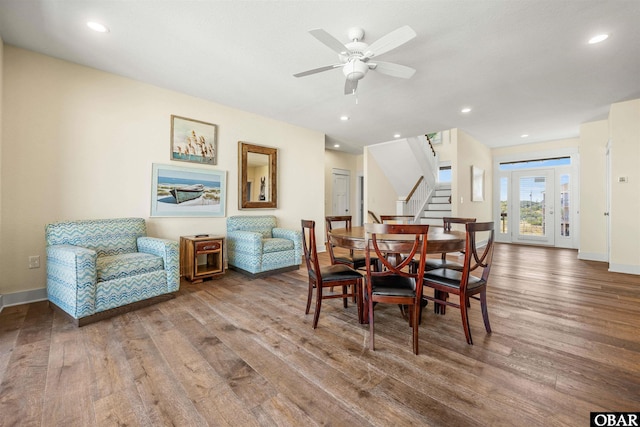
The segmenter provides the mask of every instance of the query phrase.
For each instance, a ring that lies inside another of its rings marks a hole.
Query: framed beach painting
[[[171,160],[183,161],[211,165],[217,165],[217,125],[200,121],[172,115],[171,118]]]
[[[222,171],[175,166],[171,165],[153,164],[151,204],[151,217],[225,217],[226,190],[226,171]]]

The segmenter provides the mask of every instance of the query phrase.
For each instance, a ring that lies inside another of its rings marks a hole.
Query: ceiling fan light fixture
[[[343,67],[343,72],[345,76],[348,80],[355,81],[362,79],[367,73],[369,69],[368,65],[358,59],[354,59],[348,63]]]

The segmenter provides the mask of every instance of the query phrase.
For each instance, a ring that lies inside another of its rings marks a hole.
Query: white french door
[[[533,170],[513,171],[511,179],[512,187],[511,193],[513,222],[512,238],[513,242],[554,246],[556,230],[555,223],[555,171],[551,169],[537,169]]]

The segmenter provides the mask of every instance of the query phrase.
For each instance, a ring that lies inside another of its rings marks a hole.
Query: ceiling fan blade
[[[369,67],[374,70],[383,74],[395,77],[403,78],[408,79],[412,77],[416,71],[415,69],[403,65],[392,63],[384,62],[380,62],[376,61],[375,63],[368,63]]]
[[[330,34],[323,29],[313,29],[308,32],[322,43],[334,51],[339,54],[343,54],[348,51],[347,47],[342,43]]]
[[[330,65],[317,68],[294,74],[293,76],[296,77],[302,77],[314,74],[333,69],[339,67],[341,67],[345,64],[332,64],[334,65]]]
[[[374,56],[379,56],[403,44],[416,37],[415,31],[410,26],[404,26],[399,28],[384,36],[370,45],[368,50],[365,54],[365,56],[370,58]]]
[[[349,95],[354,94],[357,88],[358,84],[358,80],[352,80],[346,79],[344,91],[345,95]]]

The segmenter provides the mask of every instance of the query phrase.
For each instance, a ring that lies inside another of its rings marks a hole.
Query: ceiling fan
[[[338,54],[339,63],[333,64],[294,74],[294,77],[302,77],[337,68],[341,68],[346,78],[344,94],[355,94],[359,82],[371,69],[390,76],[408,79],[412,77],[416,70],[406,66],[393,63],[376,61],[372,59],[400,46],[417,36],[415,31],[408,26],[404,26],[391,32],[369,45],[361,41],[364,37],[364,32],[362,28],[355,27],[348,30],[348,36],[351,41],[345,45],[323,29],[315,29],[308,31],[311,35]]]

